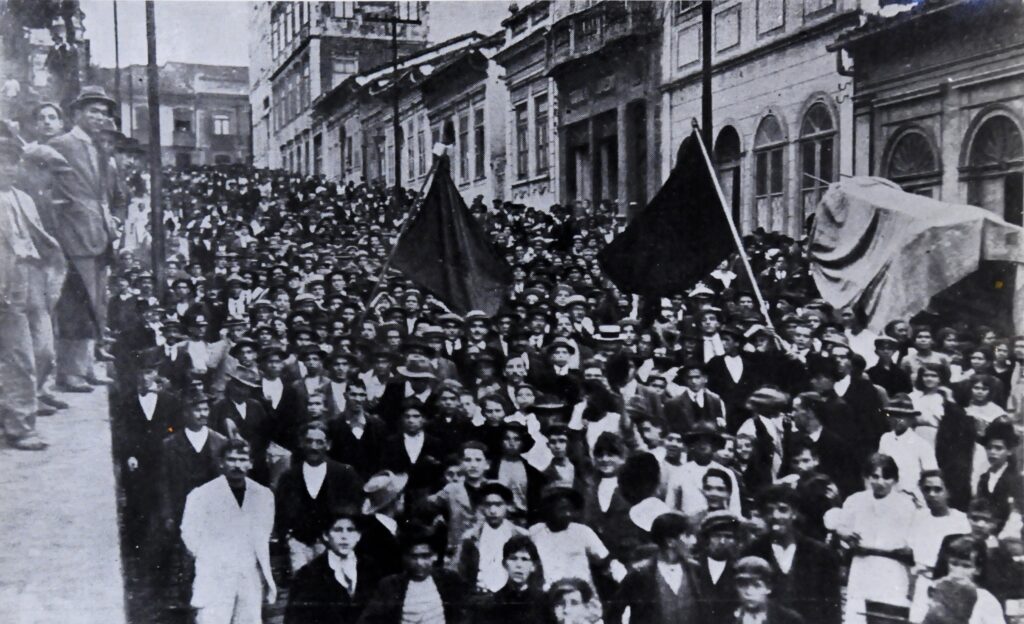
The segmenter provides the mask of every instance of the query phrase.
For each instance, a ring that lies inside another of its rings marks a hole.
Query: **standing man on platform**
[[[0,137],[0,387],[0,411],[3,415],[3,431],[9,445],[19,450],[43,450],[47,445],[35,432],[37,378],[35,358],[37,335],[32,329],[49,323],[50,302],[56,297],[55,288],[63,279],[65,264],[59,245],[44,229],[33,201],[27,194],[13,186],[22,152],[21,144],[16,138]]]
[[[68,275],[56,309],[59,336],[57,376],[59,389],[75,392],[90,392],[92,386],[110,382],[106,379],[97,377],[93,368],[96,340],[101,339],[106,325],[106,297],[108,266],[111,260],[114,227],[109,205],[109,185],[107,180],[112,158],[101,149],[94,139],[116,104],[101,87],[85,86],[72,104],[75,126],[68,132],[52,139],[49,144],[66,159],[71,170],[58,178],[54,194],[57,213],[55,217],[55,235],[70,262]]]

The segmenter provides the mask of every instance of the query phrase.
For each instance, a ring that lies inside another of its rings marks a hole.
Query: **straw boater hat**
[[[372,475],[364,486],[363,491],[366,497],[361,510],[364,515],[371,515],[386,507],[396,500],[403,493],[409,478],[405,473],[396,473],[386,470]]]
[[[410,362],[405,366],[399,366],[396,371],[402,376],[408,379],[435,379],[436,375],[429,367],[421,362],[415,360]]]

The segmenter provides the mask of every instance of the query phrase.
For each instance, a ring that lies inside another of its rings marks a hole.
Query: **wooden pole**
[[[114,96],[118,106],[117,116],[120,121],[121,118],[121,111],[120,109],[122,100],[121,95],[121,72],[119,56],[119,35],[118,12],[118,7],[117,0],[113,0],[112,4],[113,14],[114,37],[115,51],[115,92]],[[123,120],[121,123],[121,131],[124,132],[123,127]]]
[[[157,296],[162,300],[166,290],[165,267],[166,256],[162,196],[162,171],[159,102],[159,79],[157,62],[156,41],[155,7],[154,0],[146,0],[147,72],[147,84],[149,116],[149,155],[150,193],[151,259]]]
[[[731,208],[725,199],[702,136],[701,129],[696,119],[692,119],[692,126],[696,132],[702,153],[728,224],[739,254],[762,313],[768,326],[774,330],[766,301],[761,292],[731,214]]]
[[[702,20],[702,94],[701,98],[702,114],[703,138],[705,145],[713,145],[713,139],[712,135],[713,131],[712,78],[712,0],[706,0],[701,4]]]

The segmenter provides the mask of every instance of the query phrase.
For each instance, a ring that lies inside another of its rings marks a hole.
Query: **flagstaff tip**
[[[694,118],[691,118],[691,127],[695,130],[699,130],[699,124],[696,117],[692,117]]]

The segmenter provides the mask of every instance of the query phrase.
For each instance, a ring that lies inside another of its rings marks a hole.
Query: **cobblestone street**
[[[107,392],[101,388],[90,394],[61,394],[72,406],[38,422],[38,431],[52,444],[46,452],[34,453],[0,449],[0,523],[4,528],[0,543],[0,621],[9,624],[47,624],[51,623],[118,624],[125,622],[114,474],[111,463],[111,445]]]

